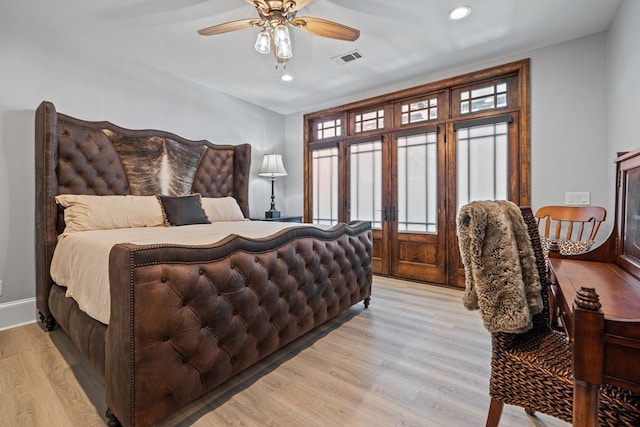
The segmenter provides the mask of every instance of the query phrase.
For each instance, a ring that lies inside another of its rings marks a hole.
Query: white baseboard
[[[36,302],[35,297],[0,304],[0,331],[35,322],[36,320]]]

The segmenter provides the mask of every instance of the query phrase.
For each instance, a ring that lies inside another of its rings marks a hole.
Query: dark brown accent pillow
[[[194,194],[189,196],[169,196],[157,195],[158,199],[162,207],[163,213],[165,220],[165,225],[170,226],[178,226],[194,224],[208,224],[210,223],[202,207],[200,194]]]

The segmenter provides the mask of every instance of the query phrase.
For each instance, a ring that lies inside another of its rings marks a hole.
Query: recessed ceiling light
[[[469,6],[462,6],[452,9],[448,14],[448,16],[450,20],[459,20],[465,18],[469,16],[471,12],[471,7]]]
[[[281,76],[281,80],[287,82],[292,81],[294,77],[289,74],[284,74]]]

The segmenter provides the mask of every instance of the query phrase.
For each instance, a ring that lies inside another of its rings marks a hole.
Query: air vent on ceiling
[[[332,59],[337,63],[341,65],[344,64],[349,63],[362,58],[364,56],[357,50],[355,50],[350,52],[339,55],[333,58]]]

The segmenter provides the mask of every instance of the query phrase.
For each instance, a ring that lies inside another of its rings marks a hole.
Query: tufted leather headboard
[[[51,102],[43,101],[37,109],[35,121],[36,221],[36,289],[37,305],[41,318],[49,318],[48,296],[52,283],[49,272],[53,252],[59,235],[64,229],[63,211],[55,204],[55,196],[59,194],[133,195],[151,195],[156,194],[183,195],[197,192],[206,197],[235,197],[245,216],[249,216],[248,187],[251,153],[251,145],[215,145],[205,140],[197,141],[188,140],[168,132],[153,130],[132,130],[119,127],[109,122],[88,122],[58,113]]]

